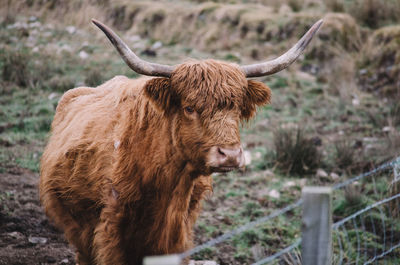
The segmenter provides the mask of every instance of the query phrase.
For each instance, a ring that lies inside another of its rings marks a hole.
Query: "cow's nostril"
[[[244,163],[243,150],[239,145],[234,145],[232,146],[215,146],[211,148],[210,152],[209,161],[209,165],[218,169],[222,170],[221,172],[229,171],[235,168],[241,167]]]
[[[225,157],[226,155],[220,147],[218,147],[218,153]]]

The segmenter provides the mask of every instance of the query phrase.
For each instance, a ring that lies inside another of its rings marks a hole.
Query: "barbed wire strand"
[[[390,230],[390,248],[394,247],[393,246],[394,229],[394,225],[393,223],[395,222],[391,221],[390,224],[391,225]],[[388,213],[389,211],[390,219],[388,220],[394,220],[393,217],[392,211],[391,210],[389,205]]]
[[[372,225],[373,230],[373,234],[376,235],[376,229],[374,220],[371,215],[371,212],[369,215]],[[372,244],[374,245],[374,256],[376,257],[377,255],[377,251],[376,244]]]
[[[272,214],[259,218],[233,230],[213,239],[212,239],[205,243],[189,250],[180,254],[180,258],[185,258],[198,252],[206,248],[208,248],[220,243],[228,239],[245,231],[269,220],[292,210],[302,204],[302,199],[299,199],[298,201],[272,213]]]
[[[383,257],[391,252],[397,248],[399,248],[400,247],[400,243],[396,245],[384,252],[376,256],[370,260],[363,264],[365,265],[370,264],[375,261]]]
[[[339,232],[340,232],[338,228],[338,231],[337,236],[340,250],[340,254],[339,258],[340,264],[338,265],[341,265],[343,261],[343,257],[344,253],[342,244],[341,235]]]
[[[353,220],[353,224],[355,228],[357,244],[357,252],[356,261],[356,265],[358,265],[360,254],[360,239],[357,223],[356,218],[357,218],[356,216]]]
[[[382,205],[379,205],[377,208],[379,212],[381,220],[383,233],[383,252],[385,251],[386,247],[386,227],[384,213],[382,209]],[[382,195],[378,193],[378,190],[376,184],[376,179],[374,176],[372,179],[374,187],[374,192],[376,196]],[[394,163],[393,168],[395,165]],[[396,159],[395,162],[397,161]],[[384,196],[379,196],[382,197]]]
[[[345,181],[339,183],[333,186],[333,188],[334,190],[339,189],[352,183],[363,178],[376,174],[376,173],[384,170],[397,165],[400,165],[400,156],[391,161],[383,164],[374,169],[370,171],[359,175],[355,177],[349,179]]]
[[[351,252],[350,249],[351,247],[352,249],[352,245],[350,243],[349,237],[347,229],[345,225],[343,225],[342,228],[344,232],[344,239],[346,240],[347,244],[347,245],[346,249],[345,254],[347,258]]]
[[[258,261],[258,262],[251,264],[254,265],[260,265],[268,263],[279,257],[284,254],[289,252],[298,246],[301,242],[301,238],[300,238],[295,241],[296,242],[278,252],[273,255],[267,257],[263,259]]]
[[[365,239],[365,235],[363,235],[364,249],[364,260],[367,260],[367,240]],[[364,218],[360,218],[361,222],[361,227],[363,231],[367,231],[366,228]]]
[[[400,193],[384,199],[380,201],[374,203],[368,206],[361,210],[360,210],[353,214],[333,224],[332,227],[334,229],[338,229],[336,228],[342,225],[348,221],[359,215],[368,211],[371,209],[388,202],[392,200],[400,197]]]

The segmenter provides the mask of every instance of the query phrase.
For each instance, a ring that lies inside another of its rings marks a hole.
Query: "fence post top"
[[[180,256],[175,254],[175,255],[154,256],[149,256],[144,258],[143,263],[143,265],[177,265],[181,264],[181,260]]]
[[[330,187],[326,187],[310,186],[306,186],[302,189],[302,193],[309,193],[326,194],[331,194],[332,192],[332,188]]]

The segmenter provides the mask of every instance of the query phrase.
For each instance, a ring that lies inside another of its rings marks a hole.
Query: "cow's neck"
[[[193,169],[191,165],[182,158],[173,141],[173,133],[172,122],[153,110],[147,105],[146,117],[152,117],[146,121],[139,121],[136,127],[127,128],[122,137],[119,153],[119,161],[121,169],[117,166],[117,171],[120,176],[116,178],[115,184],[120,196],[121,202],[134,208],[135,216],[144,216],[134,221],[147,224],[147,239],[156,239],[159,252],[171,252],[184,250],[187,246],[176,246],[173,242],[191,242],[187,237],[191,235],[191,221],[189,207],[195,179],[199,175]],[[140,213],[141,209],[146,212]]]

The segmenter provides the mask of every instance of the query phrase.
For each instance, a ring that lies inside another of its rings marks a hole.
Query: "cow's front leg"
[[[122,239],[121,222],[122,224],[124,218],[123,209],[118,202],[118,196],[112,191],[109,196],[105,206],[102,210],[100,217],[100,222],[95,229],[94,244],[95,254],[96,260],[99,265],[120,265],[127,264]]]

